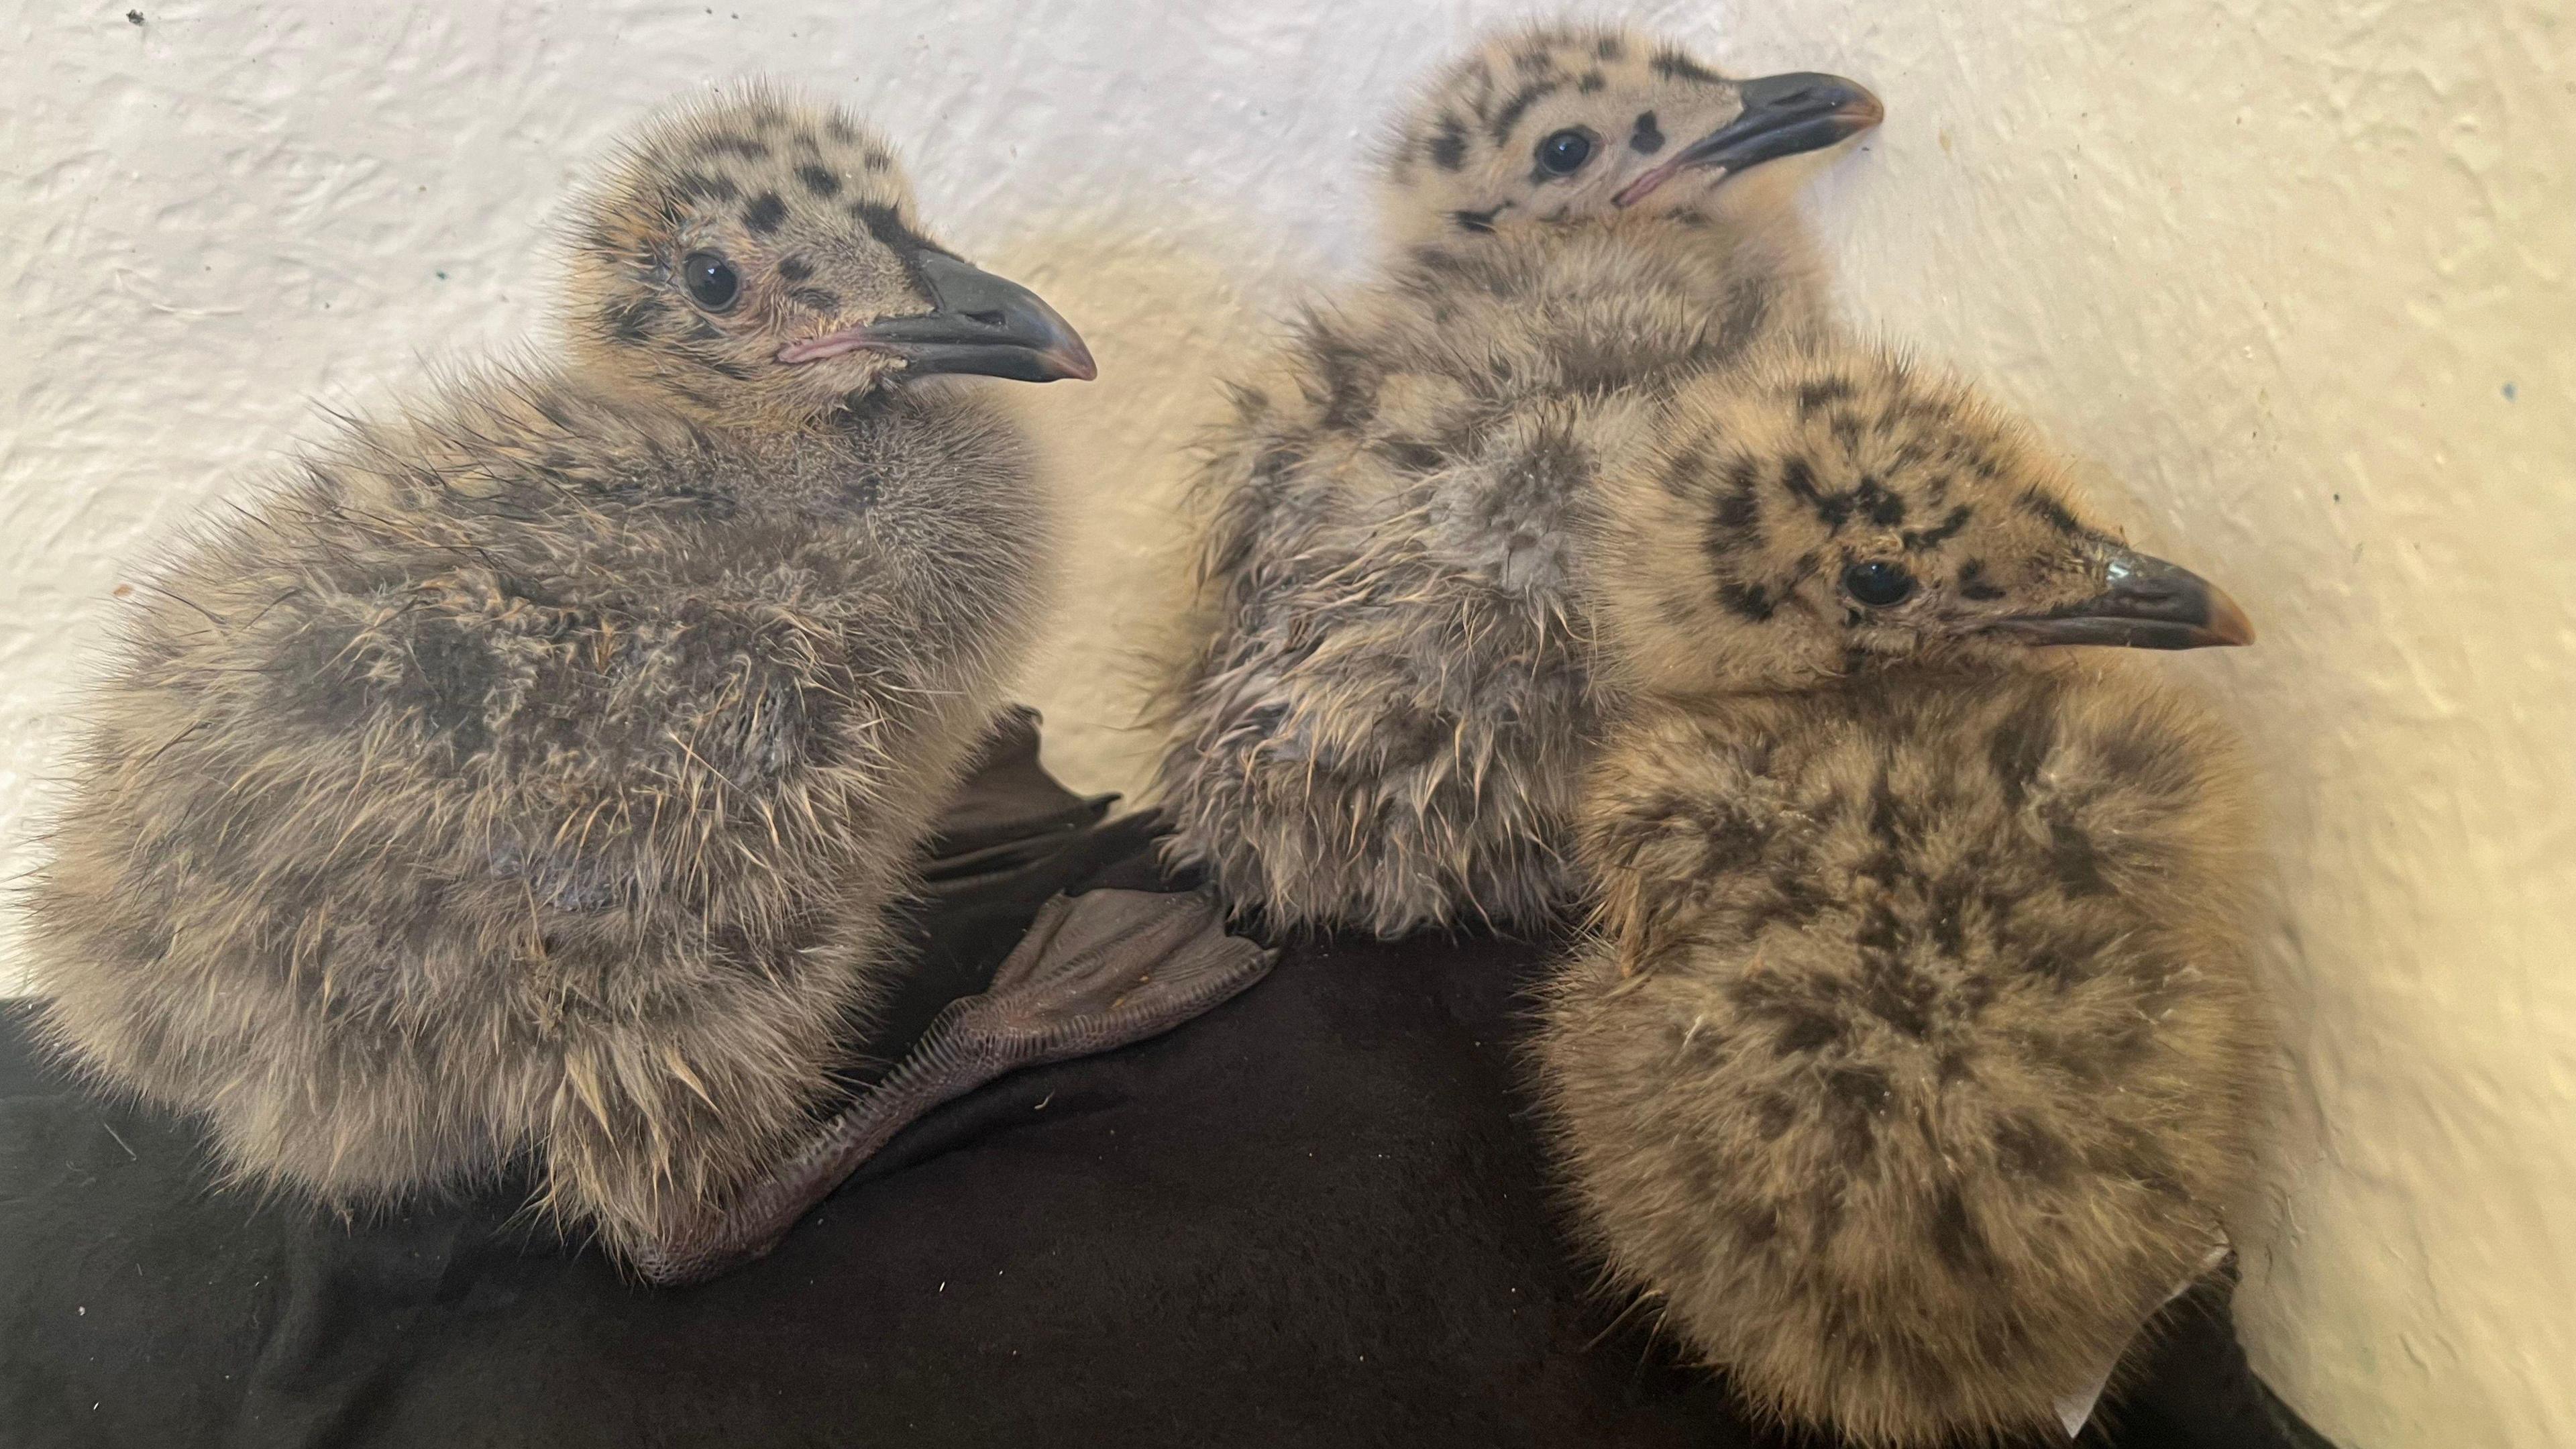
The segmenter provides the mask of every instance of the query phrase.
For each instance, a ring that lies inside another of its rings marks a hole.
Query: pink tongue
[[[1677,157],[1642,174],[1613,197],[1614,206],[1624,208],[1635,204],[1667,181],[1682,168],[1682,161]],[[1723,169],[1717,169],[1714,174],[1723,175]]]
[[[846,331],[792,342],[781,347],[776,360],[784,365],[824,359],[866,347],[872,340],[863,329],[851,329]]]

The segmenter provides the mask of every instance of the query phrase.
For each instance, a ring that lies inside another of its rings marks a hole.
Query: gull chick
[[[1538,1051],[1560,1143],[1587,1223],[1618,1279],[1650,1297],[1669,1328],[1768,1410],[1884,1446],[1979,1440],[2055,1425],[2111,1368],[2143,1321],[2204,1268],[2248,1190],[2268,1029],[2248,970],[2249,782],[2231,732],[2135,651],[2250,643],[2246,616],[2204,579],[2123,546],[2023,432],[1967,392],[1871,349],[1813,336],[1779,343],[1686,394],[1657,457],[1607,487],[1600,591],[1605,653],[1635,699],[1584,781],[1578,848],[1601,888],[1600,936],[1554,983]]]
[[[176,552],[85,705],[92,722],[31,903],[44,1036],[104,1088],[203,1116],[234,1177],[350,1210],[488,1176],[511,1158],[536,1164],[546,1206],[631,1263],[716,1234],[732,1199],[806,1135],[834,1079],[837,1032],[880,997],[895,969],[882,910],[906,882],[906,861],[991,717],[1039,603],[1049,532],[1027,445],[965,373],[1038,381],[1094,374],[1080,339],[1043,301],[932,241],[889,146],[846,114],[756,92],[684,108],[637,133],[574,215],[561,356],[442,380],[398,416],[354,425]]]
[[[1446,69],[1394,134],[1384,166],[1390,254],[1376,280],[1307,315],[1270,369],[1239,384],[1201,483],[1200,607],[1190,651],[1168,687],[1170,736],[1156,791],[1176,825],[1171,857],[1208,871],[1230,904],[1279,928],[1351,926],[1386,935],[1464,924],[1539,925],[1568,901],[1567,819],[1597,713],[1574,543],[1601,476],[1652,445],[1668,396],[1772,327],[1814,320],[1822,305],[1787,197],[1731,178],[1782,157],[1816,151],[1877,123],[1878,103],[1854,84],[1818,74],[1730,80],[1676,49],[1616,29],[1552,28],[1506,34]]]

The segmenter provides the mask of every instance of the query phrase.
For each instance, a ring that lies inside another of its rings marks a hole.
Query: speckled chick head
[[[1853,82],[1811,72],[1738,81],[1713,71],[1679,47],[1610,27],[1551,26],[1499,34],[1441,73],[1398,127],[1387,146],[1385,213],[1391,240],[1404,245],[1531,224],[1692,213],[1713,206],[1712,188],[1767,161],[1821,150],[1876,124],[1883,114],[1876,98]]]
[[[2018,426],[1957,382],[1929,374],[1882,350],[1813,337],[1788,341],[1682,393],[1659,459],[1615,483],[1601,600],[1634,683],[1672,696],[1794,687],[1896,662],[1972,662],[2043,644],[2110,644],[2165,649],[2251,642],[2251,623],[2224,593],[2188,571],[2132,551],[2090,518],[2065,472]]]
[[[649,123],[627,142],[607,177],[591,189],[574,217],[569,331],[580,362],[605,378],[645,385],[701,416],[750,423],[817,418],[857,396],[907,377],[967,371],[1037,381],[1092,375],[1092,360],[1068,325],[1032,293],[969,266],[930,237],[888,143],[844,112],[754,88],[736,95],[687,104]]]

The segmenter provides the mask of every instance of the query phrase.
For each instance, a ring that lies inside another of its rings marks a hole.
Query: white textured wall
[[[2576,974],[2561,943],[2575,909],[2576,467],[2576,36],[2553,0],[1738,0],[1636,12],[1746,69],[1837,69],[1880,88],[1892,118],[1815,196],[1854,311],[1988,376],[2129,501],[2141,534],[2230,585],[2264,628],[2259,649],[2173,662],[2228,695],[2273,768],[2283,905],[2269,953],[2289,1017],[2297,1114],[2243,1310],[2259,1364],[2299,1407],[2352,1449],[2576,1444]],[[0,871],[24,869],[27,810],[66,727],[64,696],[112,594],[151,541],[337,407],[373,405],[428,357],[504,342],[539,325],[550,278],[540,230],[581,159],[647,105],[694,84],[759,70],[858,101],[904,140],[931,214],[959,246],[1038,285],[1090,334],[1104,380],[1028,392],[1029,409],[1067,449],[1082,545],[1064,644],[1037,671],[1058,769],[1086,785],[1131,783],[1143,748],[1114,667],[1169,604],[1155,561],[1182,436],[1207,403],[1204,381],[1297,284],[1351,273],[1367,254],[1362,144],[1415,75],[1503,5],[906,0],[902,3],[459,5],[451,15],[299,4],[90,4],[32,0],[0,23],[0,582]]]

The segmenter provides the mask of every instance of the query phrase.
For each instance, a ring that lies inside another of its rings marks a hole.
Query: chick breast
[[[1982,675],[1900,675],[1831,691],[1661,712],[1627,730],[1594,770],[1584,812],[1584,855],[1602,874],[1612,937],[1581,954],[1554,989],[1539,1050],[1556,1125],[1589,1226],[1619,1276],[1656,1297],[1680,1334],[1758,1400],[1873,1443],[1911,1444],[2050,1423],[2052,1404],[2116,1361],[2140,1322],[2200,1266],[2247,1190],[2265,1024],[2249,983],[2243,929],[2248,821],[2234,745],[2199,709],[2114,660]]]

